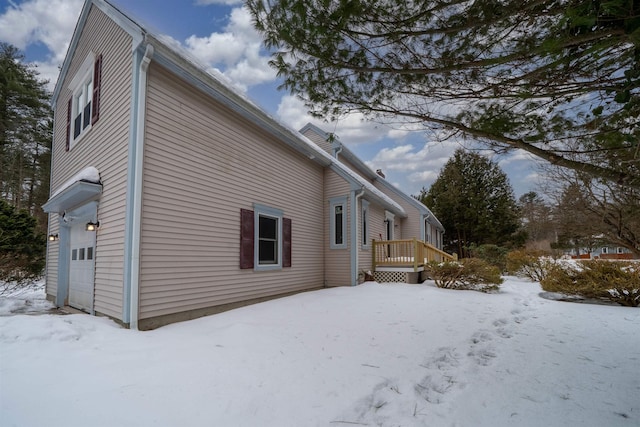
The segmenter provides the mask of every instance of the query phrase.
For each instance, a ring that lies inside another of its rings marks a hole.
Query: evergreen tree
[[[45,250],[46,246],[45,235],[37,231],[36,220],[25,210],[18,210],[3,199],[0,199],[0,282],[7,281],[16,281],[20,283],[35,278],[42,274],[45,262]],[[6,288],[0,286],[0,294]]]
[[[50,155],[52,135],[52,111],[49,105],[50,95],[46,88],[46,81],[40,80],[35,68],[24,63],[24,56],[14,47],[5,43],[0,43],[0,197],[19,209],[25,209],[32,215],[36,216],[41,230],[46,230],[46,216],[40,208],[48,199],[49,187]]]
[[[522,149],[553,164],[612,181],[620,185],[640,188],[640,130],[637,125],[640,114],[640,2],[627,0],[477,0],[417,0],[248,0],[247,4],[268,47],[274,50],[272,65],[284,80],[283,86],[304,99],[311,111],[320,116],[338,116],[345,112],[358,111],[380,120],[401,119],[437,130],[444,139],[457,133],[472,138],[496,150]]]
[[[519,212],[512,189],[504,172],[494,163],[485,157],[473,152],[467,152],[459,148],[442,169],[437,179],[427,192],[423,190],[420,200],[431,209],[445,227],[444,244],[446,250],[458,253],[459,257],[467,257],[472,245],[494,244],[500,246],[516,246],[523,243],[523,235],[519,233]]]

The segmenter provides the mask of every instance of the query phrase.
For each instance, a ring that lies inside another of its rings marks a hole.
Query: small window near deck
[[[334,240],[336,245],[340,245],[343,244],[344,238],[343,221],[344,209],[344,205],[338,205],[334,207],[335,221],[335,238]]]
[[[347,234],[346,218],[347,214],[346,210],[347,202],[347,197],[330,198],[330,249],[346,249],[347,245],[346,232]]]
[[[370,249],[369,228],[369,204],[366,200],[362,200],[362,208],[361,223],[362,227],[361,232],[361,237],[362,245],[363,249]]]

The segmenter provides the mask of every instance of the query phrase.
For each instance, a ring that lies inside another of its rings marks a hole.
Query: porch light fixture
[[[86,231],[96,231],[99,226],[99,221],[94,222],[88,222],[86,225]]]
[[[59,236],[56,232],[56,234],[52,234],[48,235],[48,240],[51,241],[57,241],[59,240]]]

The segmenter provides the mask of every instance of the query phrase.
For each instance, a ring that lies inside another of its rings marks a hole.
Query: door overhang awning
[[[68,210],[72,209],[87,202],[98,199],[102,191],[102,184],[83,181],[77,181],[53,196],[42,206],[45,213],[57,213],[61,214]]]

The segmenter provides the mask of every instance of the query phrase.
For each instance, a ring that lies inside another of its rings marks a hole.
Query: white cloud
[[[235,86],[245,91],[250,86],[272,81],[276,79],[276,72],[268,64],[269,56],[261,54],[262,39],[259,33],[254,29],[250,13],[245,7],[238,7],[231,10],[228,24],[224,27],[222,32],[215,32],[205,37],[191,36],[185,40],[186,49],[196,58],[213,68],[220,68],[224,74],[233,82]]]
[[[246,43],[231,33],[213,33],[207,37],[198,37],[193,35],[186,39],[185,43],[190,52],[201,60],[210,63],[223,63],[226,65],[232,65],[238,61],[242,57]]]
[[[286,124],[296,130],[300,129],[309,122],[313,123],[325,131],[334,133],[340,140],[350,146],[377,142],[385,138],[389,138],[393,135],[392,139],[404,137],[406,133],[399,134],[396,129],[392,128],[387,125],[367,120],[363,114],[359,113],[353,113],[345,116],[336,121],[323,121],[309,114],[304,102],[297,97],[292,95],[286,95],[282,97],[277,110],[278,117]]]
[[[0,17],[0,39],[12,44],[22,50],[31,44],[41,43],[47,46],[52,55],[52,60],[62,61],[64,57],[83,3],[82,0],[29,0],[17,5],[11,3],[7,9]]]
[[[292,95],[286,95],[282,97],[277,110],[277,114],[280,120],[294,130],[298,130],[308,123],[313,122],[326,131],[330,131],[333,132],[333,126],[330,130],[326,123],[322,124],[318,124],[318,120],[309,114],[305,106],[303,101]]]
[[[376,169],[391,170],[406,172],[425,170],[439,170],[447,161],[459,145],[455,143],[426,142],[418,151],[413,145],[403,145],[390,148],[384,148],[378,152],[374,158],[369,162],[369,166]]]
[[[42,44],[48,49],[49,53],[46,60],[36,64],[42,78],[50,81],[51,90],[57,79],[58,70],[64,60],[83,2],[82,0],[27,0],[18,5],[11,3],[0,17],[0,39],[15,46],[21,50],[25,50],[30,45]]]
[[[432,141],[424,143],[421,147],[409,144],[399,145],[394,147],[381,149],[372,160],[365,162],[372,170],[382,169],[389,179],[403,182],[402,189],[409,194],[417,194],[423,187],[428,188],[437,178],[441,169],[460,145],[453,141],[445,143]]]
[[[437,170],[431,170],[413,173],[408,176],[408,181],[412,183],[423,183],[424,187],[428,188],[430,184],[436,180],[439,174],[439,169]]]
[[[52,91],[57,81],[62,61],[58,64],[51,61],[38,62],[33,62],[40,76],[40,80],[47,80],[48,82],[47,87]]]

